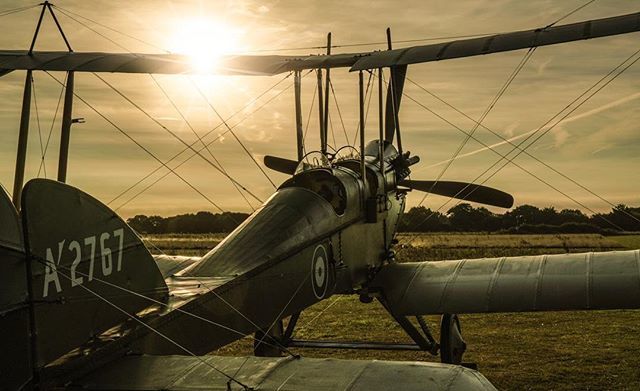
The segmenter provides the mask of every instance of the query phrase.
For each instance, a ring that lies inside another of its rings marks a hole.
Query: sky
[[[193,61],[210,61],[222,53],[303,54],[320,53],[330,31],[334,45],[372,43],[376,45],[334,48],[333,53],[384,50],[385,28],[390,27],[395,41],[505,32],[547,26],[586,2],[573,0],[351,1],[205,1],[201,0],[105,1],[57,0],[58,17],[75,51],[197,53]],[[203,155],[219,161],[226,172],[264,202],[275,190],[253,161],[261,163],[265,154],[295,158],[295,125],[292,77],[126,75],[105,73],[101,77],[122,92],[158,122],[188,143],[216,140]],[[609,210],[611,204],[640,205],[640,64],[636,63],[526,150],[564,176],[523,155],[489,179],[486,184],[513,194],[517,203],[580,209],[588,213]],[[169,215],[199,211],[252,211],[260,203],[245,193],[246,201],[231,182],[197,155],[176,169],[184,181],[163,168],[122,196],[115,198],[161,165],[81,101],[76,98],[73,115],[87,121],[72,127],[68,182],[108,204],[125,218],[138,214]],[[473,122],[426,92],[431,92],[471,118],[479,119],[525,54],[527,50],[410,66],[400,114],[403,146],[422,159],[413,169],[412,179],[436,179],[456,151],[473,127]],[[483,125],[515,143],[534,131],[637,50],[639,32],[626,35],[538,48],[484,119]],[[91,74],[77,74],[75,89],[79,96],[164,162],[185,148],[182,143]],[[60,134],[59,84],[46,73],[35,72],[26,178],[56,176]],[[0,184],[12,191],[24,72],[13,72],[0,78]],[[357,74],[340,68],[331,73],[335,94],[330,107],[332,130],[330,145],[352,144],[357,127]],[[472,181],[498,160],[500,156],[470,139],[444,174],[442,179]],[[40,9],[33,9],[1,17],[0,49],[28,49]],[[598,0],[566,18],[560,24],[619,15],[640,11],[640,0]],[[313,107],[315,76],[303,77],[302,96],[307,150],[318,149],[318,107]],[[50,17],[46,16],[35,50],[65,50],[65,46]],[[483,128],[473,134],[482,142],[505,155],[512,148]],[[375,95],[367,119],[367,139],[375,139],[378,129]],[[422,205],[444,211],[453,206],[445,197],[429,196]],[[38,2],[6,0],[0,3],[0,11],[37,4]],[[277,187],[287,176],[263,168]],[[219,116],[223,117],[251,155],[228,133]],[[413,191],[408,198],[409,207],[420,203],[424,195]],[[180,164],[193,154],[183,153],[171,165]],[[53,73],[53,77],[64,81],[64,73]],[[411,45],[397,42],[394,47]]]

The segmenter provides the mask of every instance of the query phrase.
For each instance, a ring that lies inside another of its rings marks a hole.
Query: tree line
[[[462,203],[450,208],[445,214],[425,207],[413,207],[403,215],[398,228],[401,232],[477,232],[532,233],[613,233],[627,231],[640,231],[640,208],[621,205],[612,208],[610,212],[587,215],[576,209],[568,209],[558,210],[553,207],[540,208],[530,205],[521,205],[502,214],[494,213],[483,207],[474,207],[467,203]],[[127,223],[139,233],[148,234],[177,233],[224,233],[232,231],[247,218],[250,214],[238,212],[213,213],[202,211],[194,214],[185,214],[168,217],[139,215],[128,219]]]

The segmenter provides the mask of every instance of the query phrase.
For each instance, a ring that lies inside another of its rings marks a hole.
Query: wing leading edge
[[[474,313],[575,310],[640,309],[640,250],[607,252],[495,258],[395,264],[387,266],[381,270],[373,283],[373,287],[381,290],[388,303],[399,315],[419,315],[449,313]]]
[[[274,75],[287,72],[311,69],[349,67],[353,71],[383,67],[421,63],[488,54],[622,34],[640,31],[640,12],[624,15],[558,26],[554,26],[461,40],[382,51],[325,55],[234,55],[221,57],[210,69],[196,68],[188,56],[172,54],[65,52],[36,52],[0,50],[0,76],[12,70],[35,70],[91,72],[138,73],[171,74],[191,74],[206,73],[230,75]]]

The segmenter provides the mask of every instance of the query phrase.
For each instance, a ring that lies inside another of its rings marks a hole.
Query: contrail
[[[636,93],[606,104],[604,105],[562,120],[558,125],[560,125],[575,121],[607,110],[633,100],[640,98],[640,93]],[[497,143],[463,154],[458,155],[455,159],[448,159],[428,166],[424,166],[414,171],[420,171],[446,164],[453,160],[475,155],[484,151],[507,144],[536,132],[538,128],[534,129]]]

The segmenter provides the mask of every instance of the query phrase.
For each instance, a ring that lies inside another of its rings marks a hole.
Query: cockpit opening
[[[344,214],[347,204],[347,199],[345,187],[339,179],[335,177],[329,169],[314,169],[302,172],[296,175],[284,183],[280,188],[295,187],[304,188],[310,190],[319,195],[329,203],[338,215]]]

